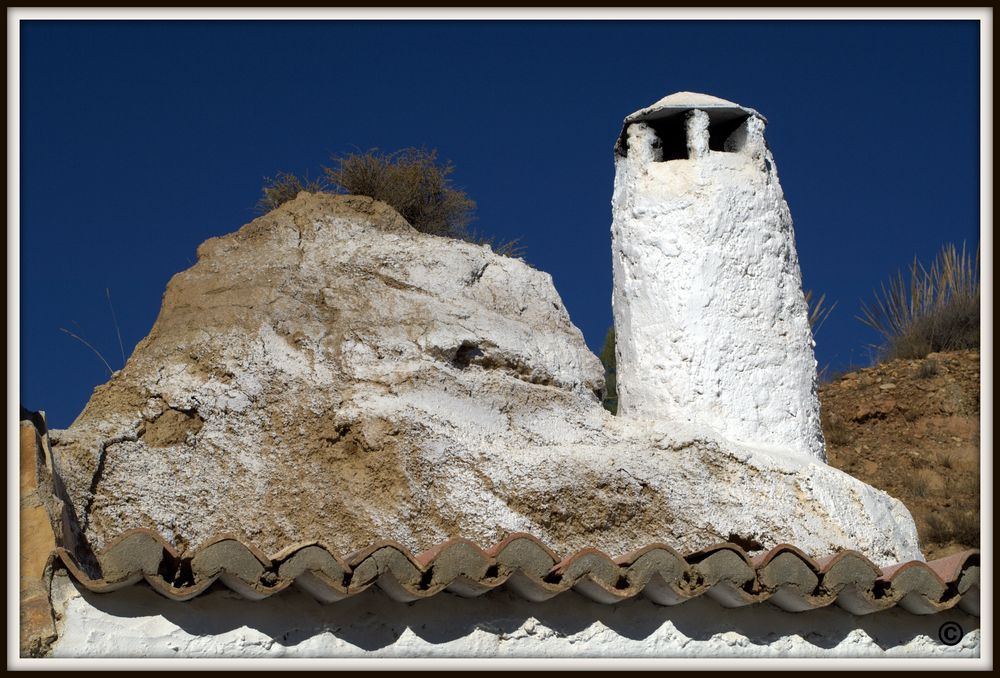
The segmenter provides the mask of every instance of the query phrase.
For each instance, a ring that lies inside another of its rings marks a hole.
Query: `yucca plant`
[[[881,286],[881,293],[873,291],[874,300],[871,304],[862,302],[860,320],[882,336],[882,345],[878,347],[878,357],[882,360],[922,358],[933,352],[978,348],[980,343],[980,290],[979,273],[980,255],[978,246],[974,256],[967,251],[964,242],[960,251],[952,242],[943,246],[928,269],[914,257],[907,276],[901,271]]]

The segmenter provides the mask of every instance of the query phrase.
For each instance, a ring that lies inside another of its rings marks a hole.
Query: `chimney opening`
[[[685,115],[672,115],[664,118],[649,119],[642,121],[652,129],[655,135],[653,143],[653,156],[660,162],[681,159],[689,159]],[[741,152],[746,139],[745,135],[735,134],[744,124],[750,116],[747,114],[731,115],[721,118],[710,113],[713,118],[709,126],[709,150],[719,152]],[[623,157],[627,156],[627,146],[624,131],[616,146],[616,152]]]
[[[742,148],[742,143],[738,144],[733,143],[727,144],[727,140],[740,128],[749,117],[749,115],[743,115],[738,117],[723,120],[713,121],[709,127],[709,147],[711,151],[724,152],[739,152]]]
[[[661,153],[658,162],[680,159],[688,159],[688,153],[685,121],[684,116],[676,115],[671,117],[644,121],[653,130],[659,143]]]

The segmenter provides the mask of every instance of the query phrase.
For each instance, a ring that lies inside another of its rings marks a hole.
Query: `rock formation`
[[[306,193],[227,236],[209,240],[199,248],[197,264],[170,280],[156,324],[122,369],[100,387],[70,429],[51,432],[54,460],[85,538],[96,551],[127,528],[152,527],[179,549],[198,545],[215,533],[231,532],[268,552],[315,538],[344,555],[380,539],[395,539],[416,552],[453,535],[489,544],[514,531],[529,531],[561,553],[594,545],[614,555],[659,540],[683,551],[736,539],[752,552],[786,542],[820,555],[850,546],[881,564],[919,558],[912,520],[899,501],[813,459],[774,457],[722,439],[705,427],[663,420],[631,420],[612,416],[601,407],[602,368],[569,318],[549,275],[481,246],[416,232],[387,205],[362,197]]]
[[[614,309],[616,330],[619,415],[693,422],[711,427],[725,438],[777,454],[825,460],[817,394],[816,364],[789,213],[763,133],[765,121],[756,111],[710,96],[685,92],[669,96],[627,117],[616,151],[616,173],[613,206]]]

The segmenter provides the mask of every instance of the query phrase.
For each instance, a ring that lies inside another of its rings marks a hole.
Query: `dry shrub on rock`
[[[261,197],[256,204],[256,210],[260,213],[266,213],[295,198],[302,190],[313,193],[325,191],[325,186],[321,180],[310,180],[307,175],[304,181],[294,174],[285,172],[279,172],[275,177],[265,177]]]
[[[452,187],[450,177],[454,170],[452,163],[438,164],[436,150],[408,148],[392,153],[382,153],[377,149],[334,157],[335,167],[324,169],[328,179],[333,186],[343,193],[368,196],[382,201],[393,207],[417,230],[426,233],[468,239],[467,226],[472,220],[476,204],[463,192]]]
[[[281,172],[274,178],[266,178],[261,197],[256,206],[259,212],[266,213],[295,198],[300,191],[324,192],[330,189],[345,194],[366,196],[385,202],[405,218],[410,225],[420,232],[459,239],[489,248],[501,256],[523,259],[525,249],[518,239],[503,241],[468,230],[468,224],[473,220],[476,203],[464,192],[453,187],[450,178],[455,169],[450,162],[438,163],[436,150],[408,148],[385,154],[377,149],[333,157],[334,167],[324,167],[324,180],[301,180],[294,174]]]

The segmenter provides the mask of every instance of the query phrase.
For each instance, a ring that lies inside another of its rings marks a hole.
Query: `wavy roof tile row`
[[[597,602],[609,605],[641,595],[660,605],[676,605],[705,594],[727,608],[770,602],[788,611],[805,611],[834,604],[862,616],[899,605],[913,614],[932,614],[956,607],[979,616],[980,552],[968,551],[927,563],[914,561],[881,568],[856,551],[844,551],[815,560],[792,545],[780,545],[752,559],[736,544],[724,543],[684,555],[665,544],[651,544],[615,559],[592,547],[562,558],[531,534],[514,533],[486,550],[466,539],[453,538],[415,555],[399,543],[384,541],[342,558],[318,541],[295,544],[269,556],[232,534],[220,534],[194,549],[179,553],[156,531],[135,528],[120,535],[97,557],[99,572],[87,571],[69,551],[59,547],[54,554],[81,585],[94,592],[108,592],[145,581],[157,592],[173,600],[186,601],[200,595],[218,581],[247,599],[263,600],[294,585],[323,602],[334,603],[377,586],[395,600],[409,602],[432,597],[444,591],[471,598],[504,587],[531,601],[543,601],[571,589]]]

